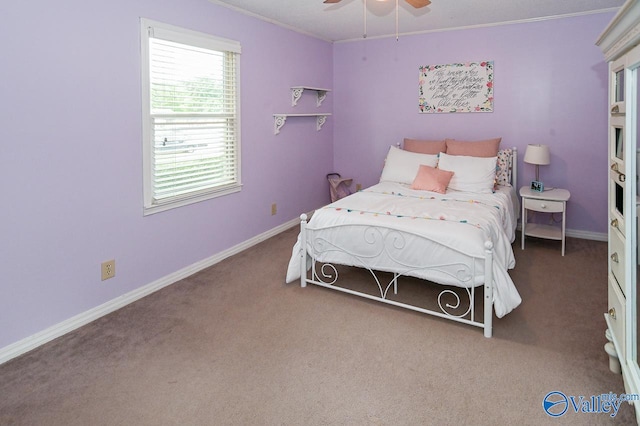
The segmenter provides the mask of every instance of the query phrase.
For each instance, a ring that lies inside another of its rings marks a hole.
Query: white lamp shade
[[[524,162],[527,163],[537,165],[550,165],[550,151],[548,145],[534,144],[529,144],[527,147],[524,158]]]

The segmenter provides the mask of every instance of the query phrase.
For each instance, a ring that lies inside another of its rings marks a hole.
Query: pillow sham
[[[425,140],[411,139],[405,138],[403,142],[403,149],[407,151],[426,154],[436,154],[446,151],[446,140]]]
[[[477,157],[496,157],[500,146],[501,138],[473,141],[462,141],[451,139],[446,139],[446,153],[450,155],[468,156]]]
[[[496,169],[497,157],[486,157],[456,156],[443,153],[440,156],[438,167],[445,170],[453,171],[454,173],[448,186],[449,189],[460,191],[480,193],[492,193],[493,191]]]
[[[424,165],[420,165],[419,170],[411,186],[412,189],[431,191],[444,194],[454,173],[449,171]]]
[[[434,155],[415,153],[402,150],[392,145],[388,152],[380,179],[380,181],[388,181],[411,184],[418,172],[420,165],[427,165],[435,167],[438,160],[438,156]]]

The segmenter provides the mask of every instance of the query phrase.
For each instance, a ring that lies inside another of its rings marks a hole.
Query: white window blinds
[[[221,41],[191,32],[182,32],[173,27],[162,27],[156,24],[147,26],[148,38],[148,113],[148,133],[146,137],[148,164],[148,180],[145,207],[150,207],[189,200],[196,198],[209,197],[240,189],[237,67],[239,47],[228,41]]]

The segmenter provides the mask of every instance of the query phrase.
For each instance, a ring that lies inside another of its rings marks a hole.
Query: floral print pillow
[[[503,149],[498,151],[497,157],[496,174],[496,185],[502,185],[507,186],[511,184],[511,170],[509,166],[513,151],[512,149]]]

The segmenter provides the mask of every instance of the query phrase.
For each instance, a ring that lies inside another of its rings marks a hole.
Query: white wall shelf
[[[331,116],[331,113],[308,113],[294,114],[284,113],[282,114],[274,114],[274,133],[275,135],[279,134],[280,130],[284,125],[288,117],[316,117],[316,127],[319,132],[323,125],[326,121],[327,116]]]
[[[324,113],[318,112],[316,113],[278,113],[274,114],[274,134],[276,135],[280,133],[280,129],[282,128],[289,117],[316,117],[316,128],[319,132],[326,121],[327,117],[331,115],[331,113]],[[327,93],[331,91],[330,89],[319,88],[306,86],[291,86],[292,106],[296,106],[298,101],[301,97],[304,90],[315,91],[317,96],[316,102],[316,106],[319,107],[327,96]]]
[[[301,97],[304,90],[315,91],[317,96],[316,104],[318,108],[327,96],[327,93],[331,91],[330,89],[317,88],[305,86],[291,86],[292,96],[292,106],[296,106],[298,101]]]

